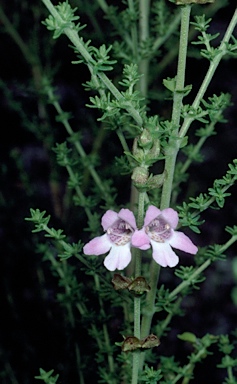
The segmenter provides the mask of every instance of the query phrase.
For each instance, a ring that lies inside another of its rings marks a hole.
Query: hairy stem
[[[140,339],[141,337],[141,298],[135,296],[134,299],[134,336]],[[141,191],[138,195],[138,204],[137,223],[138,227],[141,227],[143,222],[144,216],[144,205],[146,193]],[[133,356],[132,377],[132,384],[137,384],[138,380],[139,367],[140,363],[140,351],[138,350],[133,352]],[[141,276],[141,252],[139,249],[135,249],[134,255],[135,259],[135,277]]]
[[[150,0],[140,0],[139,3],[139,11],[140,15],[139,22],[139,30],[140,44],[146,42],[146,41],[149,37],[149,24],[150,4]],[[149,58],[143,58],[139,63],[139,73],[142,75],[140,79],[139,85],[139,89],[143,97],[147,96],[148,85],[149,63],[150,62]]]
[[[180,43],[179,57],[178,62],[176,86],[173,102],[172,120],[174,127],[174,135],[172,134],[175,138],[175,131],[177,135],[179,126],[182,104],[183,95],[181,91],[183,90],[184,86],[186,63],[188,38],[189,24],[191,6],[188,5],[181,8],[181,20]],[[174,169],[179,146],[178,141],[170,137],[168,150],[166,152],[165,169],[167,176],[164,182],[161,201],[161,209],[169,207],[172,189]],[[147,293],[146,308],[146,312],[143,317],[141,331],[142,337],[145,337],[149,333],[154,312],[154,307],[156,295],[156,291],[159,277],[160,267],[154,260],[152,260],[150,269],[151,273],[150,278],[151,291]],[[141,361],[141,365],[143,365],[145,355],[143,353]]]

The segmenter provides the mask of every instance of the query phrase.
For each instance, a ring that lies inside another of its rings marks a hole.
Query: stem
[[[166,153],[165,170],[167,177],[164,183],[162,192],[161,203],[161,209],[169,207],[170,203],[172,188],[174,172],[177,154],[179,149],[179,142],[176,137],[178,136],[178,132],[180,121],[183,96],[182,91],[184,87],[185,79],[186,62],[188,41],[189,23],[191,7],[190,5],[181,8],[181,29],[180,34],[179,53],[177,73],[176,88],[174,94],[173,100],[172,121],[174,128],[172,135],[169,141],[169,145]]]
[[[149,37],[149,24],[150,4],[150,0],[140,0],[139,3],[139,11],[140,15],[139,22],[139,31],[140,43],[146,42],[146,41]],[[140,79],[139,86],[140,92],[143,97],[146,98],[147,94],[148,87],[148,83],[149,63],[150,62],[149,58],[143,58],[139,63],[139,72],[142,76]]]
[[[229,367],[231,366],[227,367],[227,371],[228,377],[230,381],[230,382],[234,382],[233,367]]]
[[[134,336],[140,339],[141,335],[140,334],[140,301],[141,301],[140,297],[134,297]],[[139,367],[140,355],[140,351],[138,350],[133,352],[133,357],[132,376],[132,384],[137,384],[138,380]]]
[[[172,121],[174,126],[174,132],[172,132],[173,138],[177,136],[180,120],[183,95],[182,90],[184,86],[186,63],[188,39],[189,23],[191,7],[192,6],[188,5],[181,8],[181,18],[180,45],[177,74],[176,88],[174,93],[172,117]],[[171,195],[174,171],[179,145],[178,141],[170,137],[169,144],[166,154],[165,167],[165,171],[167,175],[163,187],[161,201],[161,209],[169,207]],[[146,312],[143,317],[141,331],[142,337],[145,337],[149,332],[151,328],[152,319],[155,311],[154,307],[156,295],[156,291],[160,272],[160,266],[152,259],[150,269],[150,279],[151,291],[147,293],[146,306]],[[140,363],[142,368],[145,358],[145,353],[143,353]]]
[[[132,49],[135,62],[137,62],[138,54],[138,38],[137,27],[135,21],[131,21],[131,25],[130,23],[131,29],[131,33]],[[135,14],[135,7],[134,0],[128,0],[128,7],[131,14]]]
[[[219,54],[215,56],[213,60],[210,64],[209,68],[204,79],[200,88],[192,105],[193,109],[197,109],[210,83],[219,64],[223,56],[227,53],[226,50],[226,45],[229,41],[236,26],[237,22],[237,9],[236,9],[230,22],[223,39],[219,47]],[[186,134],[190,126],[194,119],[194,118],[189,117],[184,120],[184,121],[180,130],[179,135],[180,138],[183,138]]]
[[[135,296],[134,299],[134,336],[140,339],[141,337],[141,298]],[[146,192],[140,192],[138,196],[138,203],[137,224],[140,229],[142,225],[144,217],[144,207]],[[139,367],[140,363],[140,351],[138,350],[133,352],[132,378],[132,384],[137,384],[138,380]],[[141,276],[141,250],[135,248],[134,252],[135,262],[135,277]]]
[[[116,132],[122,146],[124,153],[130,153],[130,150],[125,137],[123,131],[122,132],[121,128],[118,128]],[[130,164],[132,165],[132,159],[131,161],[130,156],[127,156],[127,158]]]

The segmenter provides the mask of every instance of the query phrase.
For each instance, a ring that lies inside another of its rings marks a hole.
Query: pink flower
[[[83,250],[86,255],[100,255],[109,252],[104,261],[104,265],[108,270],[113,271],[116,269],[121,270],[127,267],[131,260],[131,240],[133,235],[137,229],[134,214],[128,209],[120,209],[119,214],[109,209],[103,216],[101,222],[103,228],[106,233],[99,237],[94,238],[84,246]],[[149,248],[149,244],[145,244],[138,248],[147,249]]]
[[[143,229],[135,232],[132,238],[132,245],[140,248],[151,244],[153,251],[152,255],[155,261],[160,265],[164,267],[173,267],[177,265],[180,260],[171,247],[184,251],[191,254],[197,254],[198,249],[186,235],[181,232],[175,230],[179,220],[177,212],[171,208],[168,208],[161,211],[156,206],[149,206],[145,216]]]

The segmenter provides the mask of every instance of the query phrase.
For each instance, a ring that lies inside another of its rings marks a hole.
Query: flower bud
[[[131,177],[134,183],[134,184],[137,188],[146,187],[146,183],[148,179],[149,175],[148,168],[146,167],[140,167],[138,166],[133,170],[132,177]]]
[[[145,149],[149,149],[151,148],[153,144],[153,140],[149,131],[145,128],[144,127],[143,131],[138,140],[139,146]]]
[[[165,176],[165,174],[164,173],[150,177],[147,183],[148,190],[154,189],[156,188],[160,188],[163,184]]]
[[[149,152],[149,158],[152,159],[156,159],[156,161],[160,153],[160,141],[157,139],[154,143],[150,151]]]

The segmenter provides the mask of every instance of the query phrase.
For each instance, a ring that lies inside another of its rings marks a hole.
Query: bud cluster
[[[163,175],[153,176],[149,174],[149,167],[155,162],[156,162],[160,154],[160,142],[158,138],[154,139],[148,129],[144,128],[140,136],[134,140],[133,151],[133,156],[139,165],[135,167],[133,171],[132,178],[134,185],[140,190],[149,190],[161,186],[163,182]]]

